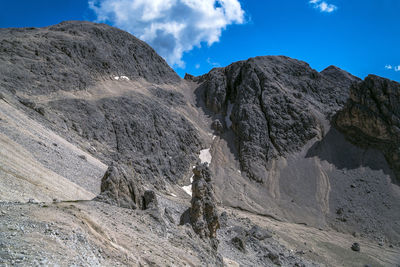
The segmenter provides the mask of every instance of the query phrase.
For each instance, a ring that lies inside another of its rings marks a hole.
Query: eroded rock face
[[[197,165],[193,170],[194,175],[193,179],[192,188],[192,196],[190,214],[190,221],[195,232],[201,237],[207,237],[212,239],[216,239],[216,233],[220,226],[219,221],[219,217],[216,208],[211,182],[211,173],[206,163],[202,165]]]
[[[233,104],[231,116],[232,128],[236,136],[236,143],[242,170],[246,172],[250,178],[259,182],[263,182],[263,176],[269,168],[269,160],[279,156],[283,156],[304,146],[306,142],[319,135],[323,135],[324,130],[320,119],[325,116],[329,117],[343,106],[348,96],[348,89],[351,83],[359,79],[350,74],[332,66],[320,73],[310,68],[307,63],[285,57],[271,57],[258,57],[234,63],[224,68],[216,68],[198,80],[205,80],[200,86],[199,90],[203,90],[206,104],[216,115],[227,116],[229,103]]]
[[[369,75],[364,81],[354,84],[350,90],[350,97],[345,107],[337,114],[335,122],[337,126],[350,140],[358,145],[365,147],[371,146],[380,150],[384,153],[387,160],[395,172],[398,182],[400,181],[400,147],[397,145],[400,141],[400,84],[390,80],[373,75]]]
[[[71,130],[95,146],[97,150],[97,156],[106,162],[111,161],[131,165],[145,180],[158,188],[162,188],[166,180],[177,184],[196,159],[201,143],[197,132],[189,121],[183,116],[174,111],[165,103],[155,97],[150,98],[141,94],[133,93],[123,97],[104,98],[94,101],[82,99],[66,99],[49,102],[50,107],[58,114],[52,118],[55,125],[65,125],[65,135],[70,135]]]
[[[2,62],[0,69],[0,76],[5,78],[0,79],[0,86],[13,92],[22,91],[31,94],[40,94],[54,92],[60,90],[69,91],[82,90],[91,85],[98,79],[109,79],[115,76],[127,75],[129,79],[143,78],[150,82],[162,83],[169,82],[178,82],[180,78],[156,52],[147,44],[128,33],[108,25],[77,21],[69,21],[43,28],[12,28],[0,30],[0,55]]]
[[[93,200],[104,202],[113,205],[125,208],[136,209],[138,208],[141,209],[145,208],[143,197],[144,191],[141,182],[138,178],[132,171],[121,165],[114,164],[108,168],[102,179],[101,188],[101,194]]]

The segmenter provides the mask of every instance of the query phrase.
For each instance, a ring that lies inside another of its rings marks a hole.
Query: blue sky
[[[225,66],[233,62],[260,55],[284,55],[303,60],[319,71],[330,65],[335,65],[362,78],[370,73],[400,81],[400,0],[312,0],[275,0],[218,0],[211,6],[191,6],[203,1],[183,0],[155,0],[151,1],[135,0],[93,0],[89,1],[71,0],[27,0],[1,1],[0,18],[0,27],[20,27],[33,26],[37,27],[55,24],[65,20],[78,20],[101,21],[124,29],[149,42],[174,68],[182,77],[186,72],[196,75],[205,73],[215,66]],[[154,31],[150,31],[156,24],[159,28]],[[204,0],[205,3],[215,0]],[[134,1],[136,6],[132,7]]]

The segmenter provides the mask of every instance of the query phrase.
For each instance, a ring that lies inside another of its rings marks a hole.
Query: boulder
[[[211,127],[216,133],[220,134],[224,132],[224,127],[220,120],[218,119],[217,119],[212,122]]]
[[[358,252],[360,251],[360,244],[358,243],[353,243],[351,247],[352,250]]]
[[[256,225],[255,225],[250,229],[249,233],[251,236],[261,241],[265,239],[273,237],[272,236],[272,234],[268,231]]]
[[[101,192],[94,200],[103,202],[125,208],[135,209],[139,208],[141,209],[145,207],[143,199],[143,189],[142,185],[137,176],[135,176],[132,170],[130,170],[124,166],[118,165],[114,163],[110,166],[108,168],[102,179],[101,186]],[[147,193],[147,198],[148,204],[152,205],[150,199],[151,201],[151,193]]]

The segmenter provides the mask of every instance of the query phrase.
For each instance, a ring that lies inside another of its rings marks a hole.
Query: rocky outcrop
[[[395,173],[397,178],[397,182],[400,182],[400,149],[398,145],[400,141],[400,84],[390,80],[373,75],[369,75],[365,80],[353,85],[350,90],[350,97],[345,107],[337,115],[335,121],[336,125],[346,136],[351,141],[360,146],[377,148],[382,151]]]
[[[206,163],[202,165],[197,165],[193,170],[192,196],[190,214],[190,222],[195,232],[201,237],[207,237],[212,239],[216,239],[216,233],[220,226],[219,221],[219,217],[217,211],[211,183],[211,173]]]
[[[268,171],[270,160],[298,150],[308,141],[324,132],[321,120],[325,116],[329,117],[343,106],[348,96],[348,89],[351,83],[359,79],[350,74],[335,67],[330,67],[320,73],[310,68],[307,63],[282,56],[277,57],[272,56],[268,57],[258,57],[234,63],[224,68],[215,68],[198,80],[204,80],[198,90],[203,91],[207,107],[213,111],[216,116],[229,116],[232,123],[231,127],[236,137],[236,143],[242,170],[246,172],[250,178],[259,182],[263,182],[263,175]]]
[[[114,164],[108,168],[102,179],[101,188],[101,194],[93,200],[104,202],[113,205],[125,208],[136,209],[144,209],[145,207],[144,203],[150,202],[143,199],[144,190],[140,180],[138,178],[132,171],[120,165]]]
[[[217,134],[222,134],[224,131],[224,127],[220,120],[218,119],[217,119],[212,122],[211,127]]]
[[[0,29],[0,55],[2,62],[0,69],[0,86],[12,92],[20,91],[32,94],[44,94],[60,90],[69,91],[83,90],[98,80],[112,79],[116,76],[126,75],[130,79],[142,78],[150,82],[160,83],[171,82],[178,82],[180,78],[156,52],[147,44],[128,33],[105,24],[77,21],[67,21],[56,25],[42,28],[18,28]]]

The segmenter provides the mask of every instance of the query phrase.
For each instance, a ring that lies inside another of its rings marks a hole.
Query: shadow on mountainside
[[[330,128],[330,129],[321,141],[314,143],[307,152],[306,158],[317,157],[332,164],[337,168],[350,170],[365,167],[374,170],[382,170],[384,174],[389,175],[393,183],[396,182],[394,173],[390,168],[383,154],[378,150],[370,148],[363,149],[352,144],[344,138],[346,137],[333,127]]]

